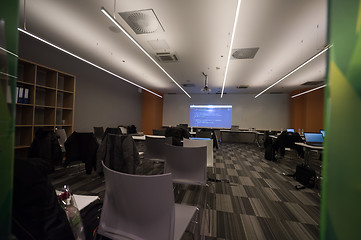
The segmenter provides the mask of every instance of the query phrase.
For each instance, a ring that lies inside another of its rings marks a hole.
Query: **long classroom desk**
[[[304,150],[304,165],[307,166],[309,165],[310,159],[310,152],[313,150],[317,151],[322,153],[323,149],[323,146],[316,146],[310,145],[306,143],[300,142],[295,142],[295,145],[302,146]]]
[[[260,133],[256,131],[236,130],[220,130],[221,143],[222,142],[228,142],[247,143],[253,143],[258,145],[259,146],[260,146],[259,139]]]

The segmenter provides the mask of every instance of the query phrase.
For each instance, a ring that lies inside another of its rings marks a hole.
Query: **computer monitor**
[[[324,138],[325,136],[325,130],[320,130],[320,134],[321,133]]]
[[[304,133],[304,137],[305,137],[306,144],[313,145],[315,145],[322,146],[323,142],[323,137],[321,133]]]
[[[294,129],[290,128],[289,129],[288,127],[287,132],[294,132]]]

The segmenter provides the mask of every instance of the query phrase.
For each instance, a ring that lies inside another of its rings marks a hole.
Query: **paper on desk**
[[[98,199],[98,196],[82,195],[73,194],[74,197],[78,208],[80,212],[80,210],[81,210],[92,202]]]

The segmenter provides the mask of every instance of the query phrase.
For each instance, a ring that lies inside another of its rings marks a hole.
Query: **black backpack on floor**
[[[316,175],[315,170],[311,168],[308,166],[301,165],[297,165],[296,167],[296,171],[294,175],[294,178],[300,183],[306,187],[314,188],[316,180]]]

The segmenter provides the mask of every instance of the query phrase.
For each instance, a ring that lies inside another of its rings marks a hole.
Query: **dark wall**
[[[30,37],[25,36],[19,32],[19,57],[61,71],[71,74],[76,76],[74,128],[75,131],[93,131],[93,126],[114,127],[121,125],[129,125],[134,124],[139,132],[141,129],[142,95],[138,92],[138,88],[123,81],[115,77],[58,50]]]

